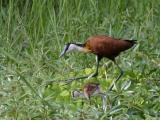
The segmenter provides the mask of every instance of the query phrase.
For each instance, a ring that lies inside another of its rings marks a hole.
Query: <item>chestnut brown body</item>
[[[95,36],[88,38],[86,43],[84,45],[90,52],[95,54],[101,57],[106,57],[112,60],[114,60],[116,56],[118,56],[120,53],[121,52],[126,50],[130,48],[135,44],[135,40],[127,40],[117,39],[110,37],[102,35],[98,35],[100,36]]]
[[[100,92],[99,84],[97,83],[90,83],[86,84],[83,88],[83,90],[85,97],[90,98],[90,96],[94,94],[96,92]]]

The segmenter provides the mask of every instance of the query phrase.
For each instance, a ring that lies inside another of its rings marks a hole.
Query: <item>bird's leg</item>
[[[102,108],[104,112],[106,112],[107,106],[106,101],[107,97],[106,99],[107,96],[103,93],[99,94],[101,95],[102,103]]]
[[[83,110],[84,102],[82,97],[82,103],[81,101],[82,108]]]
[[[89,95],[89,101],[91,107],[91,99]]]
[[[96,77],[98,74],[99,63],[102,58],[103,57],[97,56],[96,57],[96,61],[97,65],[96,63],[96,69],[95,73],[91,74],[89,77],[89,78],[94,77]]]
[[[97,63],[96,68],[96,72],[88,76],[88,75],[80,77],[75,78],[71,78],[67,80],[65,80],[66,82],[66,84],[68,84],[75,80],[83,79],[87,78],[96,77],[98,74],[99,63],[102,58],[101,56],[96,56],[96,61]]]
[[[113,87],[116,82],[120,79],[123,74],[123,71],[116,62],[115,60],[113,61],[114,63],[118,68],[120,72],[120,75],[116,78],[118,79],[115,79],[112,83],[110,89],[109,87],[109,91],[112,90]]]

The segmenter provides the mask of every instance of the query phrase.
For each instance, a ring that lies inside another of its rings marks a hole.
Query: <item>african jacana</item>
[[[100,88],[98,83],[88,83],[82,88],[83,92],[73,91],[73,92],[72,94],[73,98],[80,97],[84,97],[88,99],[90,99],[90,97],[95,95],[96,94],[100,93]]]
[[[97,63],[96,72],[90,76],[86,76],[75,78],[70,79],[70,81],[72,81],[78,79],[90,77],[94,77],[98,75],[98,73],[99,63],[102,58],[105,57],[113,61],[116,65],[120,71],[120,75],[118,77],[115,81],[115,82],[123,75],[123,71],[122,70],[116,62],[115,59],[121,52],[126,50],[132,47],[136,42],[136,40],[133,40],[117,39],[107,36],[103,35],[96,35],[98,36],[93,36],[88,38],[86,42],[84,44],[74,43],[69,43],[65,45],[64,49],[61,54],[60,57],[64,55],[64,54],[74,50],[80,51],[88,53],[92,53],[95,54],[97,59],[96,58]],[[112,89],[113,85],[112,85],[110,89]]]
[[[106,96],[102,91],[101,93],[100,87],[98,83],[87,83],[87,85],[86,83],[82,89],[82,91],[80,91],[76,90],[72,92],[72,97],[75,98],[85,98],[89,100],[90,102],[91,105],[90,97],[91,99],[91,96],[101,96],[102,100],[102,104],[104,112],[106,109]]]

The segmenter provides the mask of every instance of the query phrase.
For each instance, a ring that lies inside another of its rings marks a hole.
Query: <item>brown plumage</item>
[[[82,88],[82,91],[76,90],[72,91],[72,97],[74,98],[78,98],[78,97],[90,99],[90,97],[98,94],[102,94],[100,90],[100,88],[99,83],[94,83],[93,82],[85,84]]]
[[[83,88],[83,92],[85,96],[85,97],[89,99],[95,92],[99,93],[100,92],[100,88],[98,83],[89,83],[85,84],[85,86]]]
[[[93,53],[102,57],[106,57],[112,60],[114,60],[116,56],[118,56],[120,52],[124,51],[130,48],[135,44],[135,40],[129,41],[131,40],[127,40],[117,39],[111,37],[99,35],[100,36],[95,36],[88,38],[85,44],[84,45],[85,48],[89,50],[89,52]]]
[[[115,82],[122,76],[123,72],[121,68],[118,65],[115,60],[115,59],[121,52],[126,50],[132,47],[136,42],[136,40],[129,40],[121,39],[117,39],[104,35],[96,35],[98,36],[93,36],[88,38],[87,40],[84,44],[70,43],[66,44],[63,51],[60,56],[62,56],[66,53],[75,50],[82,51],[88,53],[92,53],[96,55],[97,57],[97,63],[96,72],[90,76],[86,76],[75,78],[69,79],[69,83],[70,82],[76,79],[80,79],[90,77],[94,77],[98,75],[98,69],[100,60],[104,57],[105,57],[111,60],[116,64],[120,71],[120,75],[118,77],[114,82]],[[112,83],[110,90],[111,88],[112,90],[113,85]]]

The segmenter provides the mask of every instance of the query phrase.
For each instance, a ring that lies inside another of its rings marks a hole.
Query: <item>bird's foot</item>
[[[66,83],[63,85],[66,85],[72,82],[73,81],[75,80],[73,79],[69,79],[64,81]]]
[[[66,86],[68,84],[69,84],[74,81],[77,80],[88,78],[88,76],[81,76],[83,77],[71,78],[69,79],[64,81]]]
[[[92,74],[87,78],[89,79],[93,77],[95,77],[99,74],[98,73],[94,73]]]
[[[113,82],[109,88],[108,91],[112,91],[113,89],[117,89],[116,86],[115,82],[113,80]]]
[[[70,83],[76,80],[88,78],[89,79],[93,77],[96,77],[98,74],[98,72],[96,72],[94,73],[89,76],[84,76],[75,78],[71,78],[67,80],[63,81],[65,82],[65,85]]]

